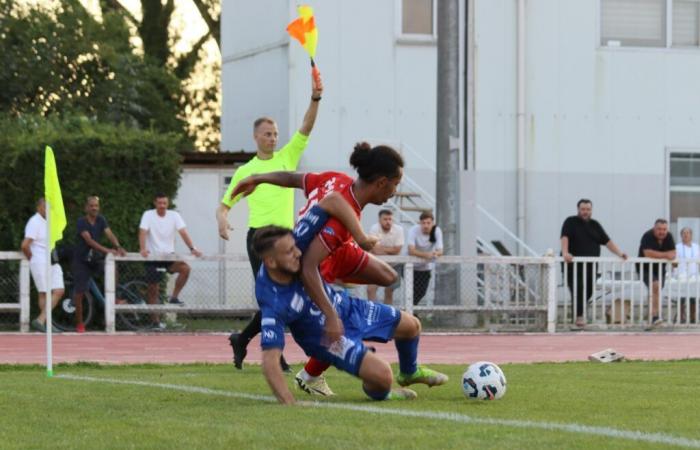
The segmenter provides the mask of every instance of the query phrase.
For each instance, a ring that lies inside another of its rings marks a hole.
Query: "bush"
[[[22,240],[26,222],[35,211],[36,198],[43,196],[44,156],[45,145],[51,145],[55,153],[68,224],[61,245],[70,245],[76,241],[76,220],[84,214],[85,196],[96,195],[100,197],[102,210],[112,229],[127,250],[138,251],[138,223],[144,210],[151,208],[154,193],[161,192],[173,198],[177,191],[180,175],[180,151],[185,145],[180,135],[160,133],[95,122],[83,117],[74,117],[59,119],[24,115],[17,118],[0,118],[0,237],[0,249],[9,250],[18,249]]]

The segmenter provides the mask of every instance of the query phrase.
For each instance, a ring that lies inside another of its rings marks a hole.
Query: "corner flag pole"
[[[52,270],[51,257],[52,249],[50,244],[51,228],[51,202],[45,197],[46,217],[46,221],[47,225],[46,230],[47,241],[46,262],[46,282],[45,286],[46,290],[45,297],[46,323],[46,331],[47,376],[52,378],[53,374],[52,336],[52,332],[53,328],[52,319],[53,299],[51,285],[52,287]]]
[[[55,247],[56,241],[60,240],[66,225],[65,213],[53,150],[47,145],[45,151],[44,192],[46,211],[46,225],[47,229],[46,240],[46,290],[45,297],[47,349],[47,377],[53,377],[52,336],[52,315],[53,301],[51,277],[52,273],[51,254]]]

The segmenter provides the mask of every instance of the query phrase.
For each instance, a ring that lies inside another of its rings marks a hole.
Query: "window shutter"
[[[605,46],[609,45],[609,41],[617,41],[623,46],[639,46],[666,47],[665,38],[666,28],[665,24],[666,10],[665,0],[601,0],[601,45]]]
[[[698,46],[700,43],[698,37],[698,20],[700,13],[700,2],[696,0],[673,0],[672,46]]]

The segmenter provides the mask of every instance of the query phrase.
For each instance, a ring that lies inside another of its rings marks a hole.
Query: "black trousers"
[[[252,246],[254,233],[258,229],[254,228],[249,228],[246,239],[246,247],[254,279],[257,277],[257,274],[262,264],[262,260],[256,254]],[[254,337],[261,332],[261,323],[262,315],[259,309],[251,321],[241,333],[240,338],[243,339],[246,344]]]
[[[432,271],[422,271],[414,270],[413,275],[413,304],[416,305],[422,300],[426,293],[430,282],[431,276]]]
[[[595,280],[594,265],[593,263],[566,263],[567,277],[567,284],[572,300],[572,310],[576,310],[576,316],[583,316],[584,310],[584,302],[587,302],[593,293],[593,284]],[[574,286],[574,279],[576,276],[576,286]],[[584,272],[585,274],[585,283],[584,280]],[[574,293],[574,288],[577,291]]]

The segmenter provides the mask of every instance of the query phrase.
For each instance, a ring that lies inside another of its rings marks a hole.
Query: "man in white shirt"
[[[144,211],[139,227],[139,240],[140,254],[144,257],[173,254],[175,250],[175,237],[178,232],[183,241],[194,256],[199,257],[203,254],[196,249],[186,229],[185,223],[179,213],[168,209],[169,201],[167,195],[158,193],[154,199],[155,209]],[[169,300],[170,304],[181,305],[185,304],[177,298],[186,283],[190,272],[190,267],[185,261],[160,261],[156,260],[146,262],[146,280],[148,284],[147,300],[149,304],[157,304],[159,285],[164,271],[178,274],[172,294]],[[155,329],[165,329],[165,324],[161,323],[158,314],[151,315]]]
[[[676,246],[676,256],[679,261],[677,272],[677,276],[680,278],[686,278],[698,276],[698,264],[685,261],[683,260],[695,260],[700,259],[700,248],[697,243],[692,242],[692,229],[688,227],[684,227],[680,232],[681,240]]]
[[[408,255],[423,258],[427,263],[414,265],[413,289],[414,295],[413,301],[414,305],[418,304],[426,294],[429,284],[431,276],[431,272],[434,268],[434,260],[443,255],[443,242],[441,229],[434,222],[434,217],[432,213],[425,211],[419,216],[420,223],[412,227],[408,233]]]
[[[36,212],[29,220],[25,228],[25,236],[21,245],[21,250],[30,262],[30,270],[32,278],[37,289],[40,313],[31,323],[32,328],[42,332],[46,332],[46,264],[47,238],[46,205],[43,197],[37,201]],[[60,264],[52,262],[51,271],[51,287],[52,309],[57,305],[64,292],[63,273]],[[53,331],[59,331],[54,326]]]
[[[379,221],[370,228],[369,234],[376,237],[380,240],[370,252],[376,255],[398,255],[401,251],[404,244],[404,231],[401,226],[393,223],[393,214],[391,210],[385,209],[379,210]],[[384,304],[393,305],[393,291],[400,286],[400,276],[393,285],[384,288]],[[369,300],[376,300],[378,285],[367,285],[367,295]],[[391,265],[397,272],[401,274],[400,265]]]

